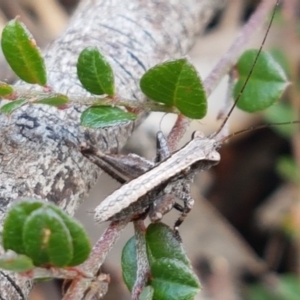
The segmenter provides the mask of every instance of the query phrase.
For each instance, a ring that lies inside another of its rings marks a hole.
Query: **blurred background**
[[[300,144],[299,125],[268,128],[247,133],[229,141],[220,151],[221,163],[208,172],[202,173],[197,176],[192,192],[195,202],[194,208],[180,230],[184,246],[202,283],[203,289],[197,299],[227,300],[240,299],[279,299],[288,300],[299,299],[300,289]],[[252,115],[236,111],[230,119],[230,131],[234,132],[257,124],[300,119],[299,63],[300,49],[300,40],[299,1],[286,0],[277,14],[269,35],[266,47],[280,60],[289,77],[291,84],[280,102],[264,113]],[[35,38],[39,46],[43,49],[63,31],[78,2],[74,0],[0,0],[0,32],[7,21],[19,15]],[[204,79],[215,64],[227,50],[240,28],[260,1],[228,0],[225,10],[219,13],[199,39],[189,55]],[[124,153],[133,152],[151,159],[155,152],[155,133],[160,129],[167,134],[174,121],[174,117],[155,113],[150,116],[136,132],[124,149]],[[91,192],[90,196],[75,216],[86,225],[93,242],[98,239],[106,225],[95,225],[90,211],[112,191],[119,186],[107,176],[103,175],[98,184]],[[133,235],[132,226],[129,226],[110,254],[102,271],[110,273],[112,279],[109,292],[104,299],[131,299],[123,283],[120,268],[120,253],[128,238]],[[191,132],[197,129],[203,131],[207,134],[215,131],[219,125],[215,118],[223,105],[227,89],[226,77],[209,99],[209,114],[200,122],[193,122],[182,144],[190,139]],[[61,281],[37,284],[31,295],[31,300],[61,299]],[[0,80],[10,82],[16,80],[0,53]],[[261,30],[250,42],[248,46],[258,48],[265,30]],[[163,219],[168,224],[172,226],[178,214],[174,210]]]

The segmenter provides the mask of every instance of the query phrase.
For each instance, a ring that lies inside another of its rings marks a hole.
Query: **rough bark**
[[[49,84],[55,91],[83,97],[87,94],[81,87],[76,77],[76,59],[83,48],[97,45],[108,58],[115,71],[117,92],[124,97],[144,101],[144,98],[138,88],[138,79],[146,69],[165,59],[184,55],[194,42],[195,37],[204,27],[215,11],[224,5],[224,0],[168,0],[155,0],[151,1],[139,0],[124,1],[114,0],[83,0],[73,16],[68,27],[61,37],[50,46],[46,54]],[[79,108],[59,110],[45,106],[29,105],[18,110],[10,117],[0,115],[0,219],[1,225],[7,209],[17,197],[35,197],[53,202],[72,214],[84,199],[100,174],[99,170],[80,154],[78,147],[82,142],[91,143],[106,152],[118,149],[123,146],[136,124],[132,123],[95,131],[79,126]],[[11,274],[0,272],[0,299],[26,299],[32,283]]]

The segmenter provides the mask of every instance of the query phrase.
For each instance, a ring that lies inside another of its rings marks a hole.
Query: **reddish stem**
[[[127,225],[128,221],[124,221],[112,222],[103,234],[101,238],[97,241],[93,248],[92,252],[89,258],[85,263],[81,265],[82,271],[86,270],[89,274],[90,273],[96,276],[106,257],[119,237],[123,228]],[[81,277],[80,279],[76,278],[64,296],[62,300],[78,300],[82,299],[85,292],[89,287],[92,283],[93,280],[91,279]]]
[[[139,220],[134,222],[135,236],[136,241],[137,259],[137,271],[136,280],[132,290],[132,300],[139,300],[139,297],[147,282],[150,274],[150,268],[147,255],[146,247],[146,243],[145,236],[146,228],[143,220]]]

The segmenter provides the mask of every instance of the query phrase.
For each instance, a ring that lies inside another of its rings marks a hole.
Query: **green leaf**
[[[59,107],[64,105],[68,103],[69,102],[69,98],[65,95],[61,94],[54,94],[52,95],[46,96],[35,101],[34,102],[34,103],[39,104],[44,104],[52,106]]]
[[[154,295],[153,299],[194,299],[194,297],[199,291],[200,284],[196,276],[191,268],[191,264],[182,247],[182,244],[171,229],[166,225],[162,223],[155,223],[148,226],[146,233],[147,251],[150,262],[151,274],[151,280],[150,284],[154,289]]]
[[[248,287],[246,295],[246,300],[258,300],[256,299],[263,300],[298,300],[300,292],[300,282],[296,275],[284,274],[286,275],[278,276],[279,281],[273,286],[265,285],[260,283],[258,284],[253,284]]]
[[[19,254],[26,254],[25,248],[23,242],[23,238],[22,234],[24,225],[26,220],[31,213],[37,209],[38,209],[45,204],[41,201],[29,199],[25,199],[19,202],[18,202],[11,207],[8,212],[4,221],[3,227],[2,238],[2,243],[5,250],[12,250]]]
[[[0,108],[0,110],[2,113],[9,114],[11,113],[16,109],[20,107],[26,103],[28,101],[25,99],[20,99],[18,100],[12,101],[4,105]]]
[[[299,184],[300,182],[300,171],[294,158],[286,156],[281,156],[277,162],[277,166],[276,167],[277,171],[284,179],[294,183]]]
[[[114,76],[113,71],[110,65],[104,56],[100,52],[97,48],[93,47],[86,48],[80,53],[77,64],[77,74],[80,81],[84,88],[88,91],[93,94],[100,95],[106,94],[112,97],[115,93],[114,88]]]
[[[261,284],[252,284],[251,286],[247,288],[246,295],[246,300],[258,300],[256,299],[263,300],[283,300],[285,299],[281,299],[281,297],[277,295],[273,292]]]
[[[286,76],[282,68],[274,59],[271,55],[265,52],[261,52],[249,81],[237,105],[241,109],[248,112],[257,112],[266,109],[278,100],[284,91],[288,84]],[[237,70],[239,75],[239,79],[234,88],[234,97],[236,98],[241,90],[252,66],[258,50],[247,50],[240,58],[237,64]]]
[[[64,223],[67,227],[70,233],[72,240],[73,251],[73,255],[72,260],[68,264],[68,266],[75,266],[80,264],[84,262],[88,258],[91,251],[91,244],[87,234],[83,226],[77,221],[73,219],[58,207],[52,204],[48,203],[47,206],[56,212],[62,219]]]
[[[148,226],[145,238],[146,238],[148,255],[150,257],[153,259],[167,258],[176,259],[187,265],[188,267],[192,267],[191,266],[190,262],[185,253],[181,243],[176,236],[173,231],[166,225],[162,223],[153,223]]]
[[[279,287],[279,294],[283,295],[282,296],[282,299],[295,300],[299,299],[300,289],[300,281],[298,277],[294,275],[290,274],[286,274],[282,276],[281,275],[281,279]]]
[[[28,31],[23,23],[16,19],[9,22],[4,28],[2,32],[2,37],[1,42],[3,53],[6,59],[10,66],[16,74],[20,78],[28,83],[37,84],[44,86],[47,80],[46,77],[45,63],[37,46],[35,41],[31,35]]]
[[[186,58],[178,59],[179,60],[170,61],[157,65],[147,71],[142,77],[140,81],[140,87],[144,94],[151,99],[157,102],[163,103],[168,106],[175,107],[184,115],[193,119],[201,119],[206,115],[207,107],[206,97],[204,88],[200,78],[195,68]]]
[[[200,288],[199,282],[197,278],[189,267],[181,261],[174,259],[162,258],[155,261],[151,266],[151,285],[154,289],[154,299],[167,300],[183,300],[194,299],[195,295],[199,292]]]
[[[23,239],[26,253],[33,261],[36,266],[42,266],[50,264],[59,267],[64,267],[68,265],[72,259],[73,253],[72,239],[69,230],[60,216],[51,209],[47,207],[41,207],[30,214],[26,220],[23,229]]]
[[[132,113],[128,113],[117,107],[105,106],[94,106],[85,110],[81,115],[81,125],[88,127],[95,128],[99,128],[113,126],[117,125],[136,119],[136,115]]]
[[[286,54],[283,50],[283,49],[278,48],[274,48],[268,53],[273,56],[274,60],[281,66],[285,73],[286,74],[290,77],[291,71],[291,70],[288,58]]]
[[[152,300],[153,298],[154,293],[154,289],[150,286],[146,286],[143,290],[141,294],[140,295],[139,300]]]
[[[4,82],[0,82],[0,95],[1,97],[9,95],[13,93],[14,91],[13,87],[10,85]]]
[[[164,224],[160,223],[156,223],[149,225],[146,232],[147,252],[150,263],[151,279],[150,285],[154,288],[154,295],[153,299],[193,299],[193,297],[199,290],[200,285],[196,276],[193,272],[189,261],[185,254],[181,244],[176,237],[170,228]],[[136,245],[135,238],[133,237],[126,243],[122,253],[122,272],[124,282],[130,291],[135,283],[137,270],[136,251]],[[176,295],[182,295],[182,298],[176,298]],[[174,289],[174,294],[170,290]]]
[[[19,255],[11,251],[5,253],[0,256],[0,268],[3,269],[10,271],[17,272],[25,272],[30,270],[34,268],[34,266],[32,260],[28,257],[24,255]]]
[[[56,252],[70,253],[68,239],[70,239],[72,253],[67,265],[72,266],[78,265],[87,259],[91,250],[91,245],[88,237],[82,225],[68,215],[55,205],[38,200],[32,199],[25,199],[12,206],[7,215],[4,222],[2,237],[3,246],[5,250],[11,249],[17,253],[30,255],[31,251],[39,251],[41,240],[45,241],[45,239],[49,237],[49,245],[44,246],[43,253],[39,254],[43,257],[45,263],[49,262],[60,267],[63,257]],[[68,236],[61,242],[57,242],[59,249],[55,249],[55,243],[63,234]],[[46,227],[52,217],[57,224],[53,227]],[[29,220],[35,224],[32,231],[25,226],[30,226],[26,223]],[[28,240],[32,241],[35,245],[29,245],[31,250],[28,254]],[[24,239],[25,234],[34,235],[34,237]],[[33,221],[32,220],[32,212],[36,212],[37,216],[33,215]],[[24,233],[25,230],[30,230],[30,232]],[[47,233],[49,236],[41,236]],[[39,265],[43,264],[35,261]]]
[[[281,102],[278,102],[273,105],[267,109],[264,113],[265,119],[268,123],[276,123],[289,122],[293,120],[296,120],[296,114],[295,110],[293,110],[291,106]],[[278,133],[285,137],[289,138],[295,133],[297,125],[293,124],[289,124],[291,125],[286,125],[272,126],[271,128]]]
[[[137,269],[136,250],[136,242],[135,237],[133,237],[128,240],[122,251],[121,263],[122,265],[122,274],[124,282],[128,289],[131,291],[135,282],[136,278]]]

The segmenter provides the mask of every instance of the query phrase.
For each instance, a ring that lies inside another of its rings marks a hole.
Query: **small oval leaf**
[[[188,266],[191,267],[190,262],[182,246],[182,243],[178,239],[174,233],[174,231],[169,228],[166,224],[160,223],[153,223],[148,226],[146,233],[146,237],[148,256],[154,259],[169,258],[176,259],[181,261]]]
[[[113,71],[110,65],[104,56],[100,52],[97,48],[93,47],[86,48],[80,53],[77,64],[77,74],[80,81],[84,88],[92,94],[101,95],[108,94],[106,95],[112,96],[115,94],[114,87],[114,76]]]
[[[31,213],[37,209],[38,209],[45,204],[41,201],[30,199],[25,199],[19,202],[18,202],[11,207],[8,212],[4,221],[3,227],[2,238],[2,243],[5,250],[12,250],[19,254],[26,254],[25,248],[23,242],[23,238],[22,234],[24,225],[26,220]]]
[[[157,65],[147,71],[142,77],[140,81],[140,87],[144,94],[151,99],[157,102],[163,103],[168,106],[174,106],[184,115],[193,119],[201,119],[206,115],[207,107],[206,97],[204,88],[200,78],[194,66],[185,58],[176,60],[170,61]]]
[[[18,20],[12,20],[3,28],[1,42],[3,53],[6,59],[10,66],[19,78],[29,83],[42,85],[43,87],[46,83],[46,77],[45,64],[39,49],[37,46],[35,41],[23,23]]]
[[[56,212],[62,219],[64,223],[67,227],[70,233],[72,239],[73,251],[73,255],[72,259],[68,264],[68,266],[75,266],[80,264],[84,262],[88,257],[91,251],[91,244],[87,234],[83,226],[77,221],[73,219],[58,207],[50,203],[46,205]]]
[[[81,125],[88,127],[94,128],[98,128],[114,126],[136,119],[136,115],[132,113],[128,113],[117,107],[105,106],[93,106],[95,107],[90,107],[84,111],[81,115]]]
[[[10,95],[14,92],[14,90],[12,86],[4,82],[0,82],[0,95],[1,97],[5,96]]]
[[[0,256],[0,268],[3,269],[10,271],[17,272],[25,272],[30,270],[34,268],[34,266],[32,260],[28,257],[24,255],[19,255],[11,251],[10,251],[6,253],[5,253]]]
[[[136,279],[137,270],[136,251],[136,242],[135,237],[131,237],[127,242],[122,251],[122,255],[121,259],[122,269],[123,280],[129,291],[131,291]]]
[[[65,95],[61,94],[51,94],[53,95],[49,95],[34,101],[34,103],[39,104],[44,104],[57,107],[63,106],[69,102],[69,98]]]
[[[181,300],[194,299],[194,296],[199,292],[200,288],[200,284],[197,277],[196,277],[191,269],[182,262],[175,259],[162,258],[155,261],[151,266],[151,285],[154,289],[154,299],[167,300]]]
[[[60,216],[51,209],[47,207],[41,207],[30,214],[26,220],[23,229],[23,240],[27,256],[31,258],[36,266],[51,265],[59,267],[65,267],[72,260],[73,254],[73,247],[70,233]]]
[[[18,108],[26,104],[27,100],[25,99],[20,99],[18,100],[12,101],[2,106],[0,110],[2,113],[9,114],[11,113]]]
[[[249,112],[255,112],[263,110],[275,103],[281,96],[288,84],[287,78],[282,68],[274,59],[271,55],[265,52],[261,52],[250,78],[244,91],[237,104],[238,107],[243,110]],[[247,50],[240,58],[237,64],[237,70],[239,75],[239,79],[234,88],[234,97],[236,98],[243,86],[255,59],[258,50]]]

